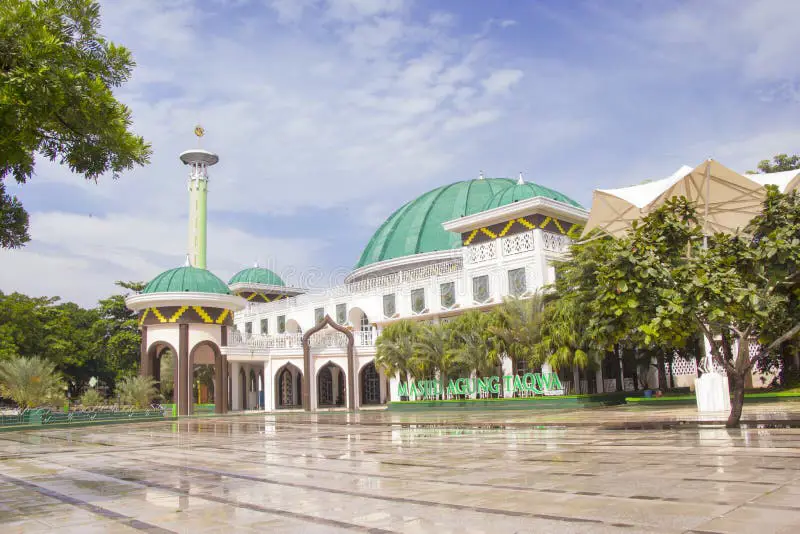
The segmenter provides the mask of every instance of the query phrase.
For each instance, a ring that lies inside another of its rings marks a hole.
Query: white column
[[[264,390],[264,410],[268,411],[272,411],[275,409],[274,404],[275,399],[274,378],[272,374],[272,363],[271,358],[264,362],[264,368],[263,372],[264,376],[263,384]]]
[[[232,409],[234,411],[240,411],[244,408],[241,405],[241,386],[240,375],[241,363],[233,361],[231,363],[231,387]]]

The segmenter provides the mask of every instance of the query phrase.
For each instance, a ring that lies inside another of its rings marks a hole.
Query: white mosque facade
[[[192,385],[196,365],[213,365],[215,412],[250,410],[355,410],[382,406],[397,399],[396,377],[387,377],[375,366],[376,340],[385,326],[400,319],[443,323],[468,310],[488,310],[510,296],[528,297],[554,281],[554,263],[565,256],[576,228],[586,224],[590,213],[574,200],[554,190],[522,179],[479,177],[442,186],[405,203],[378,228],[343,284],[316,292],[289,286],[273,271],[257,266],[238,272],[227,284],[205,268],[205,243],[207,170],[218,158],[204,149],[182,153],[181,158],[189,168],[190,211],[188,265],[159,274],[143,291],[128,298],[128,306],[138,312],[142,331],[141,372],[159,379],[160,357],[168,350],[177,356],[174,379],[178,414],[191,415],[195,402]],[[622,358],[612,353],[594,370],[561,370],[562,383],[568,393],[595,393],[635,389],[636,369],[628,369]],[[697,374],[696,363],[676,361],[678,368],[670,370],[673,385],[692,385]],[[503,359],[504,376],[526,373],[525,363]]]

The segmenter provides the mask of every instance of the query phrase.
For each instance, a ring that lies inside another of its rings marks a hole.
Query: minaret
[[[190,204],[189,215],[188,250],[188,261],[190,265],[202,269],[206,269],[207,223],[207,203],[208,179],[207,168],[215,164],[219,161],[218,155],[203,149],[198,148],[180,153],[180,158],[183,163],[190,166],[188,187]],[[199,140],[205,134],[202,126],[197,126],[194,131]]]

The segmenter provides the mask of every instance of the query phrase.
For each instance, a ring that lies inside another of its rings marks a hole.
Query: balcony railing
[[[293,308],[303,304],[318,301],[322,298],[336,298],[344,296],[368,293],[382,288],[398,286],[404,284],[459,272],[463,270],[463,263],[461,257],[450,260],[376,277],[336,286],[328,289],[321,293],[310,293],[287,298],[268,303],[248,303],[246,313],[252,313],[274,311]]]
[[[290,333],[266,335],[257,334],[253,335],[244,334],[234,330],[229,333],[227,347],[245,347],[251,349],[302,349],[302,333]],[[328,348],[347,347],[347,335],[337,331],[326,330],[313,334],[310,339],[310,347],[315,348]],[[374,346],[377,334],[371,330],[354,332],[354,346]]]

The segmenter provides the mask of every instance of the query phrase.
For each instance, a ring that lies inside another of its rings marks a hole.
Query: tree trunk
[[[728,375],[733,382],[732,387],[731,410],[726,425],[729,428],[734,428],[739,426],[744,401],[745,379],[744,375],[737,372],[737,373]]]
[[[656,355],[657,363],[658,375],[658,379],[659,389],[666,390],[668,385],[666,378],[665,358],[663,352],[664,351],[659,350]]]

